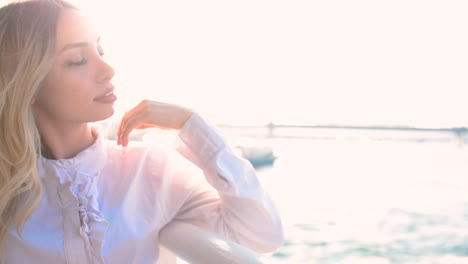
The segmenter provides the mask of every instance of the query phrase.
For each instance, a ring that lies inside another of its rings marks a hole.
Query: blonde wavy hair
[[[25,223],[38,204],[42,194],[42,188],[36,167],[36,163],[40,148],[40,138],[35,123],[31,105],[34,96],[51,67],[55,49],[56,28],[61,11],[65,8],[77,9],[69,3],[61,0],[30,0],[12,3],[0,8],[0,249],[4,248],[4,243],[7,232],[15,228],[20,235]]]

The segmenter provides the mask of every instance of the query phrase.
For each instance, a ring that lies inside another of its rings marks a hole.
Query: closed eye
[[[97,48],[98,54],[102,57],[103,57],[105,53],[104,52],[103,48],[99,45]]]
[[[72,61],[67,64],[69,66],[78,66],[86,64],[88,61],[89,60],[83,57],[81,60],[77,61]]]

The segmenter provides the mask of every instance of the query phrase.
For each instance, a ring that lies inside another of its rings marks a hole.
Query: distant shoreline
[[[334,137],[334,132],[330,134],[325,130],[337,131],[341,130],[368,131],[386,131],[403,132],[442,133],[461,138],[468,136],[468,127],[429,128],[405,126],[367,126],[345,125],[293,125],[269,123],[265,125],[240,125],[216,124],[218,128],[227,134],[240,136],[244,136],[256,138],[273,138],[277,137],[288,138],[313,138]],[[117,128],[117,123],[104,121],[99,123],[107,137],[107,138],[115,140],[115,132]],[[145,134],[150,133],[150,130],[134,130],[130,135],[131,140],[141,140]],[[326,134],[321,133],[323,132],[315,133],[324,129]],[[356,137],[356,135],[352,135],[351,137]]]
[[[270,123],[262,126],[256,125],[238,125],[218,124],[218,127],[223,128],[235,128],[256,129],[260,129],[291,128],[319,129],[341,129],[364,130],[396,130],[411,131],[415,131],[440,132],[453,132],[459,134],[468,133],[468,128],[464,127],[435,128],[428,128],[405,126],[366,126],[344,125],[298,125],[276,124]]]

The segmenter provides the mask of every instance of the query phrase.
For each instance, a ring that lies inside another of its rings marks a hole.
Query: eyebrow
[[[87,42],[76,42],[78,43],[73,43],[65,45],[59,52],[60,53],[61,53],[69,49],[75,48],[84,47],[88,46],[90,44]],[[96,40],[96,43],[98,43],[100,42],[100,38],[99,36]]]

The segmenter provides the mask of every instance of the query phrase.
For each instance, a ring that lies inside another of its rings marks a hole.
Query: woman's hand
[[[164,129],[181,129],[185,123],[191,116],[193,112],[189,109],[180,106],[164,103],[147,100],[142,100],[136,107],[125,113],[119,125],[117,132],[117,145],[128,146],[129,135],[133,129],[142,129],[150,127],[156,127]]]

